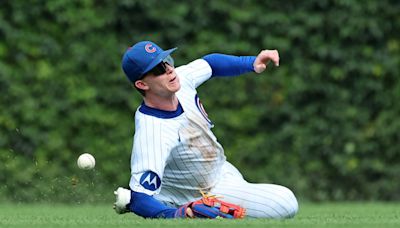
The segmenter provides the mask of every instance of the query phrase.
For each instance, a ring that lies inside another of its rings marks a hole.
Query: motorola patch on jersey
[[[140,179],[140,183],[144,188],[148,190],[153,191],[157,190],[160,186],[161,185],[161,181],[158,175],[155,173],[151,171],[145,171],[147,172],[143,173]]]

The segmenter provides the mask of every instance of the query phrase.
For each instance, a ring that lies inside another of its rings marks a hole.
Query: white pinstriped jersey
[[[175,69],[180,80],[181,88],[176,94],[183,111],[180,115],[164,116],[155,114],[143,113],[139,107],[135,115],[135,131],[131,162],[131,174],[130,187],[133,191],[145,193],[151,195],[155,194],[157,199],[179,205],[183,204],[199,196],[199,190],[208,191],[217,183],[223,165],[226,160],[223,149],[212,132],[212,123],[208,118],[197,95],[196,88],[211,77],[212,70],[205,60],[199,59]]]

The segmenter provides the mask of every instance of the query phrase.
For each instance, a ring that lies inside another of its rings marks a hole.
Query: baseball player
[[[125,53],[122,60],[122,68],[128,79],[143,96],[143,101],[135,114],[135,130],[131,160],[131,177],[129,185],[130,189],[119,188],[113,193],[117,196],[114,208],[117,213],[131,212],[146,218],[183,218],[187,217],[206,218],[241,218],[245,217],[264,218],[291,218],[298,212],[298,203],[292,191],[281,185],[248,183],[237,169],[227,161],[222,147],[211,130],[214,125],[207,115],[196,91],[197,87],[212,77],[229,77],[251,72],[262,73],[270,61],[279,67],[279,53],[275,50],[263,50],[256,56],[234,56],[214,53],[175,68],[171,54],[176,48],[164,50],[151,41],[142,41],[129,48]]]

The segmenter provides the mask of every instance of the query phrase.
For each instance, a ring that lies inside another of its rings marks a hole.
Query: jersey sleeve
[[[174,218],[177,210],[176,208],[169,207],[167,206],[150,196],[144,193],[137,192],[131,191],[131,200],[129,206],[129,210],[140,216],[144,217],[145,218]]]
[[[146,194],[151,195],[158,194],[161,189],[161,183],[166,161],[169,155],[166,143],[162,133],[162,123],[155,118],[147,115],[144,115],[137,111],[136,114],[136,126],[131,159],[131,177],[129,185],[132,190],[136,192],[146,193]]]
[[[209,64],[203,59],[198,59],[188,63],[190,64],[180,66],[175,69],[179,77],[182,84],[188,83],[186,84],[188,84],[195,89],[210,78],[212,74],[212,70]]]
[[[217,77],[236,76],[250,72],[254,72],[254,66],[253,66],[256,56],[236,56],[217,53],[213,53],[205,56],[203,58],[210,66],[212,70],[212,77]]]

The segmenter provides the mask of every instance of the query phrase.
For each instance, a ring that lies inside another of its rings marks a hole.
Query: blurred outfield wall
[[[125,78],[120,67],[120,60],[127,47],[140,40],[153,40],[165,48],[180,47],[174,56],[179,66],[209,53],[216,52],[237,55],[256,55],[262,49],[278,49],[281,57],[281,67],[269,69],[261,75],[250,74],[233,79],[213,79],[199,88],[199,96],[216,126],[213,130],[225,148],[228,160],[237,166],[249,181],[281,184],[290,187],[301,199],[316,200],[400,200],[400,86],[399,79],[400,53],[400,1],[369,1],[323,0],[285,1],[154,1],[60,0],[54,1],[0,1],[0,201],[13,200],[21,201],[96,202],[110,201],[115,187],[128,184],[130,173],[129,164],[134,126],[133,113],[142,100]],[[80,153],[91,152],[97,159],[97,169],[85,172],[77,169],[75,161]]]

